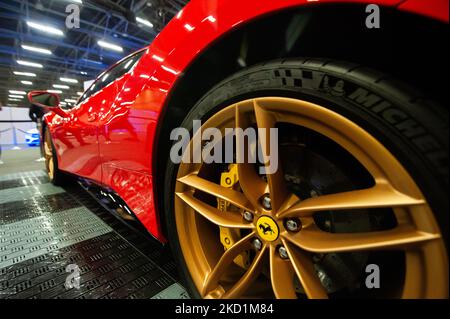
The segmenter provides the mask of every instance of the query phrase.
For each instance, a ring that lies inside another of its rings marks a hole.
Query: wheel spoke
[[[295,292],[294,281],[294,275],[292,267],[289,261],[282,259],[276,251],[276,248],[273,244],[270,248],[270,272],[272,287],[276,298],[281,299],[296,299],[297,297]]]
[[[263,265],[263,261],[267,247],[265,244],[260,251],[256,255],[252,263],[245,273],[236,284],[223,295],[223,298],[232,299],[242,296],[257,278],[261,272]]]
[[[256,235],[253,232],[248,235],[237,242],[232,246],[226,250],[217,263],[213,269],[207,276],[204,283],[203,288],[202,295],[204,296],[209,295],[211,291],[216,289],[218,285],[220,279],[229,267],[233,262],[236,257],[244,251],[251,248],[251,240]]]
[[[44,152],[47,157],[51,157],[52,155],[51,146],[50,148],[49,141],[46,139],[44,143]]]
[[[321,283],[316,273],[312,260],[303,252],[298,250],[294,246],[283,240],[283,243],[288,253],[291,262],[306,294],[308,298],[313,299],[327,299],[328,297],[327,293],[325,289]]]
[[[54,175],[54,164],[53,159],[51,156],[48,160],[47,167],[48,174],[50,178],[51,179],[52,179]]]
[[[219,226],[233,228],[254,228],[253,224],[245,223],[241,215],[237,213],[231,212],[223,212],[199,200],[194,197],[192,192],[186,192],[182,193],[176,193],[177,196],[188,205],[195,211],[199,213],[207,219],[213,223]]]
[[[272,210],[277,211],[286,199],[288,194],[281,165],[281,160],[277,149],[272,149],[270,141],[275,138],[271,129],[275,129],[276,123],[275,114],[264,109],[256,100],[254,103],[254,108],[259,137],[259,141],[262,148],[263,159],[267,169],[271,165],[276,164],[269,162],[274,159],[277,161],[276,170],[273,172],[266,172],[271,200]],[[276,141],[277,145],[278,141]]]
[[[178,181],[184,184],[214,196],[222,199],[228,202],[245,210],[253,211],[253,207],[245,196],[245,195],[241,193],[230,188],[224,187],[217,184],[209,181],[200,177],[196,174],[191,174],[178,179]]]
[[[415,198],[399,192],[388,184],[377,184],[376,186],[368,189],[345,192],[309,198],[299,202],[278,215],[279,218],[294,217],[311,217],[314,212],[326,210],[336,210],[355,209],[370,208],[391,207],[408,206],[426,204],[425,200]]]
[[[243,192],[251,203],[255,208],[260,207],[259,201],[262,196],[269,191],[268,185],[261,178],[257,173],[255,169],[255,165],[250,159],[248,155],[248,151],[250,148],[249,141],[244,136],[244,130],[250,127],[250,123],[247,117],[244,113],[247,111],[252,111],[253,107],[252,101],[248,103],[240,103],[235,106],[236,136],[236,154],[239,183]]]
[[[383,249],[406,249],[434,239],[440,238],[440,234],[434,234],[416,230],[412,225],[402,224],[393,229],[383,231],[356,233],[331,233],[320,230],[314,223],[304,228],[298,233],[294,234],[285,232],[281,235],[291,243],[305,250],[318,253],[341,252]]]

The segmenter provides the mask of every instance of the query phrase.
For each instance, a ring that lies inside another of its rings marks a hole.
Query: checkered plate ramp
[[[30,298],[37,299],[61,298],[66,299],[81,298],[86,299],[109,298],[188,298],[186,291],[177,281],[176,266],[169,251],[147,235],[132,230],[107,212],[76,184],[61,188],[50,184],[43,171],[33,171],[0,176],[0,298]],[[67,265],[76,265],[80,275],[80,287],[67,287],[66,281],[71,272],[66,272]]]

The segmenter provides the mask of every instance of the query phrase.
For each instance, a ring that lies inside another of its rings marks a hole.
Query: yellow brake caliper
[[[223,246],[225,250],[229,249],[232,246],[241,238],[240,230],[231,228],[220,227],[220,239]],[[221,186],[229,188],[236,188],[238,185],[238,173],[236,164],[229,164],[229,171],[222,173],[220,182]],[[234,263],[245,269],[249,267],[249,256],[247,251],[244,251],[234,259]],[[227,213],[230,207],[230,203],[222,199],[217,198],[218,205],[218,209],[223,213]]]

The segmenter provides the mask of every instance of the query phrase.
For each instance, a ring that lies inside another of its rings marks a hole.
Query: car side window
[[[107,74],[103,75],[101,79],[102,83],[102,88],[106,86],[115,80],[121,77],[131,70],[132,68],[141,57],[143,55],[144,51],[142,51],[124,60],[109,71]]]
[[[87,89],[79,100],[77,104],[79,104],[81,103],[93,94],[99,90],[96,89],[97,85],[98,79]]]
[[[82,96],[78,103],[82,102],[89,97],[105,87],[112,82],[118,78],[124,75],[131,70],[134,65],[137,63],[144,53],[144,51],[141,51],[124,60],[120,63],[114,67],[107,71],[101,74],[86,92]]]

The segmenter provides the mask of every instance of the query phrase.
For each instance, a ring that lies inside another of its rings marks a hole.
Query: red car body
[[[256,1],[228,0],[192,0],[165,28],[155,39],[132,70],[68,111],[68,116],[62,117],[53,112],[45,115],[45,125],[50,131],[57,155],[59,169],[91,180],[111,189],[121,197],[151,234],[162,242],[166,242],[154,198],[155,182],[153,168],[155,138],[163,110],[177,80],[205,49],[224,34],[250,21],[266,14],[291,7],[315,5],[319,3],[372,3],[418,14],[448,23],[449,2],[445,0],[301,0],[260,0]]]

